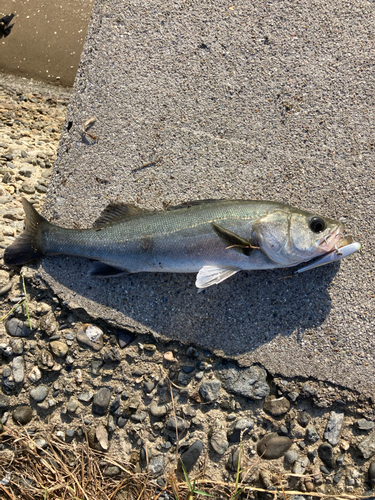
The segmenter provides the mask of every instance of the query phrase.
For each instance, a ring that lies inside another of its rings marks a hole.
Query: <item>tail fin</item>
[[[12,245],[6,248],[4,255],[4,263],[10,266],[17,265],[21,265],[41,257],[44,255],[41,245],[41,229],[42,225],[49,225],[48,221],[38,213],[32,205],[24,198],[21,199],[26,216],[24,232],[16,239]]]

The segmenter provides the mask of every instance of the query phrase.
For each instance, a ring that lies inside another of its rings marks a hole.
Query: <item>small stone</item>
[[[103,365],[103,362],[100,360],[92,360],[91,363],[91,373],[96,376],[100,374],[100,370]]]
[[[144,344],[143,347],[144,350],[150,352],[155,352],[156,350],[156,345],[148,343],[149,344]]]
[[[70,413],[74,414],[77,410],[79,406],[79,404],[77,400],[73,398],[71,398],[68,403],[67,406],[67,411]]]
[[[73,439],[75,434],[75,430],[73,429],[67,429],[65,432],[65,442],[69,443],[72,442]]]
[[[42,402],[47,397],[48,391],[48,387],[44,385],[40,385],[30,391],[30,395],[32,399],[33,399],[37,402]]]
[[[54,367],[55,363],[51,353],[45,349],[44,349],[40,352],[39,357],[39,366],[43,369],[51,369]]]
[[[186,471],[189,472],[191,471],[198,460],[201,453],[203,449],[203,444],[200,440],[196,440],[183,454],[182,452],[181,457],[179,463],[179,468],[182,460],[183,463]]]
[[[123,428],[125,425],[127,421],[127,418],[123,416],[120,416],[117,421],[117,424],[119,428]]]
[[[234,472],[235,472],[242,469],[241,450],[240,446],[232,449],[230,454],[226,465],[228,469]]]
[[[12,416],[14,420],[14,421],[22,425],[26,425],[31,421],[33,416],[33,412],[30,406],[23,405],[18,407],[12,412]]]
[[[271,395],[266,397],[264,405],[263,410],[267,412],[273,416],[280,416],[288,412],[290,408],[290,402],[284,397],[276,398]]]
[[[149,465],[149,471],[154,477],[158,477],[163,473],[164,469],[165,463],[163,455],[160,455],[150,460]]]
[[[294,464],[292,470],[294,474],[302,475],[304,474],[309,463],[309,459],[306,457],[300,457],[302,458],[298,458]]]
[[[8,334],[14,337],[25,337],[29,336],[32,332],[26,324],[17,318],[12,318],[6,322],[6,329]]]
[[[136,422],[142,422],[146,419],[147,415],[147,413],[140,411],[131,415],[130,419]]]
[[[106,477],[113,477],[121,473],[121,471],[119,467],[115,466],[109,466],[104,470],[103,475]]]
[[[172,431],[176,431],[176,427],[177,425],[177,432],[181,432],[187,428],[188,428],[188,424],[185,420],[180,417],[176,417],[176,419],[174,416],[170,417],[166,424],[167,429],[171,430]]]
[[[156,401],[152,401],[150,408],[151,415],[157,418],[160,418],[167,414],[171,406],[171,405],[167,403],[163,404],[157,404]]]
[[[318,448],[318,453],[319,457],[322,461],[327,467],[332,468],[333,466],[333,453],[332,446],[328,443],[322,443]]]
[[[0,394],[0,411],[1,411],[5,410],[9,408],[10,400],[10,399],[8,396],[1,393]]]
[[[14,354],[19,355],[23,354],[24,348],[24,340],[23,342],[22,338],[13,338],[11,339],[10,339],[9,343],[14,353]]]
[[[15,384],[16,383],[22,383],[24,379],[24,360],[22,356],[18,356],[13,359],[12,368],[13,376]]]
[[[105,363],[117,363],[121,361],[121,354],[119,350],[115,347],[111,347],[104,350],[103,359]]]
[[[21,186],[21,191],[22,191],[27,194],[33,194],[35,193],[35,189],[33,185],[29,183],[25,182],[23,182]]]
[[[220,388],[221,388],[221,383],[219,380],[213,379],[209,379],[211,380],[204,380],[201,384],[199,391],[201,395],[205,400],[206,401],[211,402],[216,400],[218,396]]]
[[[145,391],[148,395],[155,387],[155,383],[151,381],[147,381],[149,382],[144,382],[144,385]]]
[[[163,356],[166,361],[170,362],[174,362],[177,360],[174,357],[173,353],[172,351],[168,351],[164,353],[164,356]]]
[[[313,425],[309,425],[306,430],[306,435],[305,433],[306,438],[309,442],[313,443],[319,440],[320,438],[315,427]]]
[[[42,449],[46,449],[48,445],[47,441],[45,439],[41,438],[36,438],[34,441],[36,446]]]
[[[189,346],[186,351],[186,353],[187,357],[192,358],[197,358],[199,355],[199,353],[197,349],[191,346]]]
[[[49,336],[51,336],[55,334],[58,330],[59,326],[57,322],[53,312],[51,311],[46,314],[42,316],[39,322],[39,328]]]
[[[94,413],[96,413],[100,415],[104,415],[106,412],[108,408],[111,396],[111,391],[108,387],[103,387],[98,390],[94,397],[93,405],[92,409]]]
[[[257,452],[259,456],[264,459],[269,460],[279,458],[281,457],[288,451],[292,444],[292,440],[286,436],[280,436],[276,433],[271,433],[262,438],[258,443],[257,448]]]
[[[233,423],[228,431],[228,436],[229,442],[239,442],[241,438],[241,434],[244,435],[250,431],[254,426],[254,423],[248,419],[242,418]]]
[[[121,349],[125,348],[125,347],[134,341],[135,337],[132,333],[125,331],[120,331],[117,333],[117,337],[119,345]]]
[[[329,418],[324,435],[324,438],[333,446],[337,445],[339,441],[339,438],[341,431],[344,419],[344,413],[337,413],[332,411]]]
[[[85,392],[78,394],[78,400],[86,403],[91,401],[94,395],[92,391],[89,391]]]
[[[224,424],[218,419],[216,419],[213,424],[211,431],[210,443],[215,452],[219,454],[219,455],[223,455],[229,446],[227,438],[227,432]]]
[[[104,425],[101,424],[100,423],[96,429],[96,437],[101,447],[104,451],[107,451],[109,447],[108,433]]]
[[[78,342],[79,342],[85,346],[89,347],[95,351],[98,351],[102,349],[104,344],[103,331],[99,327],[89,324],[84,324],[77,333],[77,338]]]
[[[359,443],[358,447],[362,454],[365,459],[368,459],[375,455],[375,431],[372,432],[372,433],[367,436],[364,440]]]
[[[374,486],[375,486],[375,461],[374,461],[372,462],[371,462],[369,467],[368,474],[368,479],[370,483]]]
[[[287,468],[291,468],[298,458],[298,452],[294,450],[290,450],[285,454],[284,459],[284,464]]]
[[[31,382],[35,382],[39,381],[42,377],[42,374],[38,366],[34,366],[30,371],[28,377]]]
[[[65,357],[68,352],[69,348],[66,343],[59,341],[53,341],[50,343],[50,347],[54,355],[58,357]]]
[[[19,172],[20,175],[24,177],[30,178],[35,172],[35,168],[27,164],[20,167]]]
[[[217,375],[222,381],[224,388],[230,392],[249,398],[258,400],[266,397],[269,392],[269,387],[266,380],[267,374],[263,368],[255,365],[247,368],[240,368],[234,363],[219,364],[218,366]]]
[[[297,422],[303,427],[306,428],[310,420],[310,415],[305,411],[303,411],[298,414]]]
[[[366,430],[364,431],[372,430],[375,426],[375,422],[369,421],[363,418],[364,419],[359,419],[356,423],[358,428],[361,430]]]
[[[290,401],[295,402],[296,402],[299,396],[299,393],[295,391],[292,391],[287,394],[287,395]]]

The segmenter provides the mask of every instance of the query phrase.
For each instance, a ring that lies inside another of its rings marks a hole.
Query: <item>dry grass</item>
[[[91,449],[87,439],[80,443],[68,444],[49,436],[47,449],[40,448],[23,428],[4,428],[0,436],[0,441],[4,448],[0,453],[0,499],[9,500],[137,500],[157,500],[161,497],[179,500],[192,500],[199,497],[208,496],[223,500],[252,499],[257,491],[271,494],[270,498],[288,500],[295,495],[302,495],[301,491],[293,491],[285,489],[287,474],[280,475],[280,483],[273,492],[249,485],[246,480],[259,462],[259,458],[249,467],[243,470],[238,469],[237,480],[232,483],[213,481],[204,478],[204,472],[192,483],[181,470],[177,470],[174,465],[170,471],[166,471],[167,485],[163,488],[159,487],[154,478],[147,473],[136,472],[134,465],[120,463],[107,455]],[[314,492],[307,493],[312,498],[347,500],[375,497],[362,497],[346,494],[332,496]],[[113,478],[103,475],[107,466],[117,466],[121,472]]]

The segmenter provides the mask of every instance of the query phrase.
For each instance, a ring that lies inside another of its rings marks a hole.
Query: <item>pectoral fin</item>
[[[117,268],[101,262],[100,261],[96,261],[91,264],[89,274],[92,276],[104,278],[109,277],[117,277],[125,274],[129,274],[127,270]]]
[[[210,223],[216,235],[220,237],[220,239],[224,242],[228,249],[232,249],[247,256],[249,255],[253,247],[249,241],[243,238],[229,230],[220,226],[215,223]]]
[[[197,273],[196,284],[197,288],[202,289],[220,283],[236,273],[241,270],[238,268],[229,267],[211,266],[205,266]]]

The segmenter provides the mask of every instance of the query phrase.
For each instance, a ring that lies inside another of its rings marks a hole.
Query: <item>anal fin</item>
[[[91,262],[89,274],[92,276],[104,278],[109,277],[116,277],[121,276],[125,274],[130,274],[127,270],[117,268],[99,261],[96,261],[92,263]]]
[[[218,284],[240,271],[242,269],[231,267],[212,266],[208,265],[201,268],[197,275],[196,284],[197,288],[201,289],[206,288],[213,285]]]

